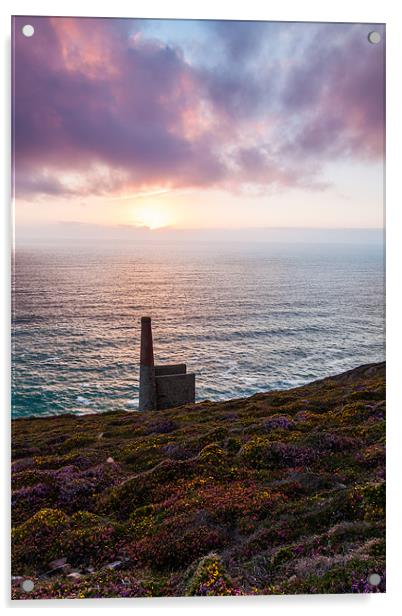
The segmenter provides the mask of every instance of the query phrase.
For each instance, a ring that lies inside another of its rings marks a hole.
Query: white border
[[[10,46],[10,15],[16,14],[135,17],[262,19],[284,21],[334,21],[387,23],[387,281],[387,379],[388,416],[387,477],[388,481],[387,504],[387,570],[387,593],[383,595],[361,596],[354,595],[265,597],[208,599],[106,600],[13,602],[8,601],[9,585],[9,554],[3,547],[0,574],[3,606],[18,612],[26,609],[35,610],[46,608],[74,610],[76,614],[90,607],[97,609],[127,608],[150,613],[163,612],[167,614],[191,610],[197,613],[227,609],[235,614],[250,608],[259,613],[277,610],[286,615],[297,610],[299,616],[318,614],[359,613],[364,611],[365,615],[387,614],[401,603],[398,593],[401,573],[401,537],[402,507],[400,469],[402,396],[400,387],[401,323],[401,240],[402,228],[401,175],[401,119],[402,101],[401,92],[402,24],[400,18],[400,4],[394,0],[335,0],[329,3],[318,0],[285,0],[275,3],[252,0],[236,4],[231,0],[205,0],[201,3],[190,3],[186,0],[152,0],[142,4],[119,0],[108,3],[84,2],[80,0],[34,0],[5,0],[1,7],[2,48],[1,79],[2,135],[6,135],[5,146],[1,148],[1,171],[4,188],[2,201],[0,291],[3,299],[0,303],[2,320],[1,336],[3,365],[0,375],[0,385],[2,393],[2,459],[4,471],[2,475],[2,545],[7,546],[9,540],[8,489],[9,443],[9,330],[10,308],[9,296],[10,238],[9,180],[10,176],[9,135],[10,128],[9,81]]]

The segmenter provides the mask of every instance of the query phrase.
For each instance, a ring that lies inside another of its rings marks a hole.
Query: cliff
[[[205,402],[152,413],[115,412],[79,417],[69,415],[15,420],[12,426],[12,592],[14,598],[107,597],[185,595],[381,592],[385,590],[385,460],[385,363],[368,365],[296,389],[259,394],[248,398],[215,403]],[[27,576],[35,582],[33,592],[23,592],[20,584]],[[381,575],[381,584],[372,587],[367,578],[372,572]]]

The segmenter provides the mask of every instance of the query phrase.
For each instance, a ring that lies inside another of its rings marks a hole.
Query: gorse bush
[[[50,561],[59,558],[63,556],[63,549],[66,536],[69,526],[69,518],[62,510],[46,508],[39,511],[26,521],[12,531],[12,566],[14,571],[18,571],[22,573],[27,570],[27,566],[36,565],[40,571],[47,568]]]
[[[261,437],[256,437],[245,444],[240,452],[242,458],[246,464],[253,468],[260,469],[272,469],[288,467],[305,466],[314,461],[318,457],[318,452],[311,447],[298,445],[276,441],[271,441],[267,438]]]

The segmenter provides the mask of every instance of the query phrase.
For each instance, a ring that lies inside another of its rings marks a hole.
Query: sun
[[[135,209],[133,213],[133,217],[137,225],[144,226],[152,230],[168,226],[170,226],[173,222],[170,212],[158,205],[149,204]]]

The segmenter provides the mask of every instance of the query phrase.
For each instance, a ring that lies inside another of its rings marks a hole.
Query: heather
[[[292,390],[261,393],[246,399],[199,403],[153,413],[111,412],[95,415],[16,419],[12,427],[12,593],[14,598],[146,597],[150,596],[384,592],[385,581],[385,363],[366,366]],[[36,585],[31,593],[21,591],[21,580],[29,577]],[[372,572],[381,575],[380,586],[372,586],[367,579]]]

